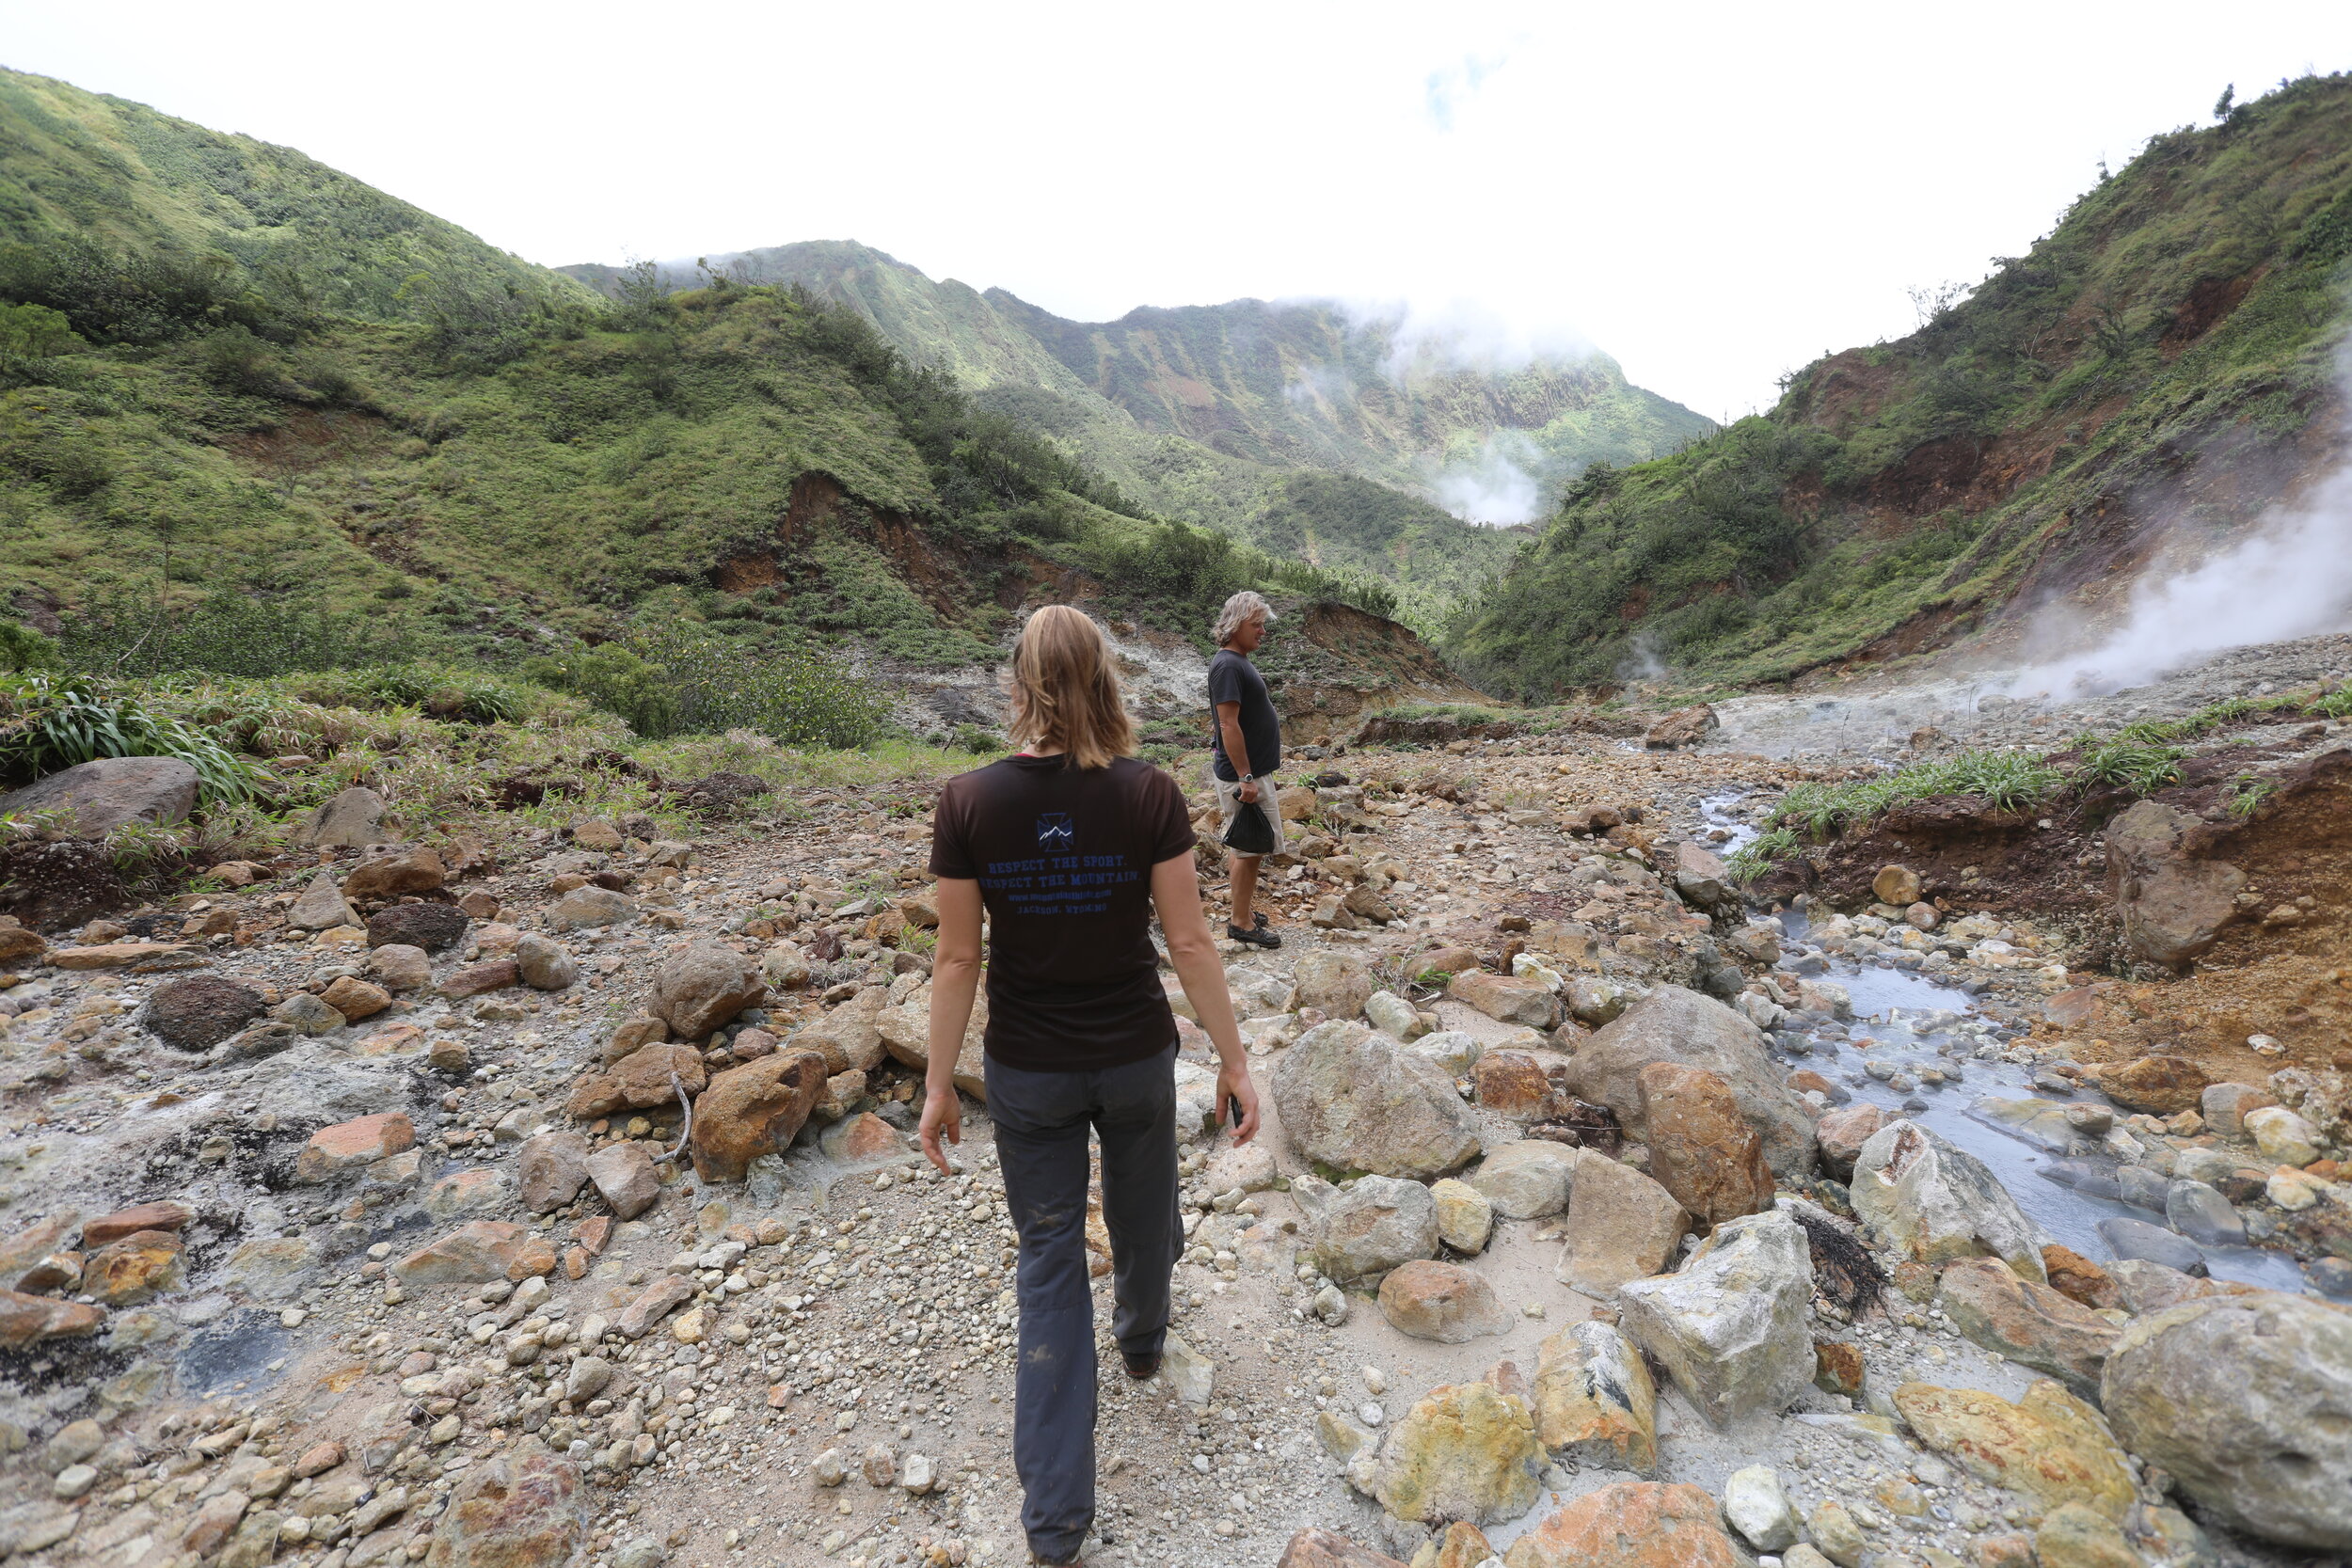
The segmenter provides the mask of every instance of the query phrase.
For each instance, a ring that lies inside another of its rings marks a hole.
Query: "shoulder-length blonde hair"
[[[1057,747],[1081,768],[1099,768],[1136,750],[1134,730],[1123,705],[1113,652],[1100,628],[1082,610],[1054,604],[1036,610],[1025,625],[1012,657],[1008,732],[1016,744]]]

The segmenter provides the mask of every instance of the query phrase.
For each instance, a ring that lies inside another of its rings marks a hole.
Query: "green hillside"
[[[613,300],[521,263],[310,161],[29,77],[0,77],[11,128],[6,185],[16,226],[0,248],[0,668],[40,649],[8,623],[37,627],[74,667],[136,676],[197,671],[247,676],[394,659],[450,659],[569,686],[658,728],[675,725],[679,705],[709,715],[766,710],[697,695],[719,671],[769,690],[854,668],[888,674],[994,663],[1014,610],[1038,594],[1090,595],[1109,611],[1199,641],[1217,602],[1241,586],[1386,611],[1388,591],[1155,516],[1030,423],[971,401],[946,375],[914,368],[851,308],[795,288],[734,283]],[[259,229],[237,229],[222,191],[296,187],[309,194]],[[166,153],[217,150],[201,182]],[[1414,552],[1408,518],[1391,531]]]
[[[1618,677],[1629,662],[1658,658],[1692,682],[1775,682],[1836,661],[1899,657],[1999,628],[2015,610],[2096,594],[2173,530],[2225,532],[2250,520],[2321,453],[2303,436],[2330,408],[2352,258],[2352,76],[2307,77],[2229,111],[2220,124],[2155,136],[2131,165],[2081,197],[2053,231],[1904,341],[1830,356],[1797,373],[1776,407],[1659,461],[1589,470],[1505,577],[1450,628],[1451,654],[1495,689],[1536,696]]]
[[[229,270],[248,286],[298,292],[302,304],[369,322],[416,319],[448,304],[448,296],[578,301],[587,296],[580,284],[490,246],[468,232],[289,149],[208,129],[118,98],[93,94],[56,80],[0,69],[0,244],[46,247],[86,270],[104,255],[123,252],[199,270]],[[432,291],[411,286],[420,273],[435,280]]]
[[[798,284],[853,306],[911,360],[948,374],[981,404],[1048,429],[1139,503],[1307,562],[1371,571],[1396,584],[1404,614],[1430,626],[1513,553],[1514,537],[1454,519],[1423,498],[1445,465],[1476,461],[1500,434],[1511,459],[1554,494],[1591,462],[1634,462],[1673,449],[1713,427],[1702,417],[1628,383],[1605,355],[1505,370],[1454,365],[1434,348],[1399,349],[1394,323],[1355,321],[1331,303],[1238,301],[1215,307],[1136,310],[1114,324],[1070,323],[1004,292],[931,279],[912,266],[856,242],[811,242],[707,258],[697,266],[663,265],[657,275],[673,287],[690,286],[712,276]],[[1290,480],[1304,471],[1371,483],[1316,488],[1311,522]],[[609,293],[620,288],[621,268],[588,264],[562,270]],[[1414,544],[1398,544],[1408,514]]]

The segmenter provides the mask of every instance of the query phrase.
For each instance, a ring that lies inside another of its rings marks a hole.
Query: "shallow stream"
[[[1782,966],[1791,978],[1815,978],[1843,987],[1852,1002],[1852,1022],[1796,1022],[1775,1034],[1792,1066],[1807,1067],[1848,1088],[1853,1097],[1907,1117],[1988,1164],[2025,1213],[2053,1240],[2102,1264],[2117,1255],[2096,1227],[2102,1220],[2122,1216],[2162,1226],[2165,1216],[2045,1180],[2043,1173],[2063,1159],[2071,1175],[2088,1166],[2109,1174],[2121,1164],[2083,1133],[2073,1133],[2066,1148],[2050,1148],[2066,1104],[2111,1104],[2093,1088],[2060,1096],[2036,1085],[2030,1066],[1978,1057],[1979,1049],[1999,1043],[2007,1032],[1991,1023],[1968,992],[1898,968],[1804,952],[1801,913],[1790,915],[1792,940]],[[2285,1291],[2305,1291],[2309,1284],[2294,1259],[2284,1252],[2250,1246],[2200,1245],[2210,1275]],[[1928,1071],[1942,1073],[1947,1082],[1929,1082]],[[1868,1070],[1893,1069],[1890,1080]],[[2118,1126],[2130,1113],[2115,1107]],[[2014,1129],[2030,1125],[2039,1139]]]
[[[1808,918],[1801,909],[1783,912],[1784,974],[1789,982],[1811,977],[1842,987],[1851,1000],[1852,1020],[1803,1022],[1795,1016],[1775,1037],[1787,1064],[1814,1069],[1862,1100],[1907,1117],[1984,1162],[2048,1238],[2103,1264],[2117,1255],[2097,1228],[2101,1221],[2121,1216],[2164,1227],[2165,1215],[2076,1188],[2085,1174],[2110,1183],[2120,1162],[2090,1137],[2064,1126],[2064,1107],[2076,1104],[2111,1105],[2105,1096],[2087,1086],[2065,1093],[2036,1085],[2034,1067],[1977,1054],[1982,1048],[2003,1044],[2010,1033],[1983,1013],[1971,991],[1906,968],[1821,953],[1808,944]],[[2296,1292],[2310,1288],[2297,1263],[2285,1252],[2251,1246],[2199,1245],[2211,1275]],[[1696,801],[1700,822],[1727,835],[1708,847],[1726,857],[1756,838],[1759,830],[1742,809],[1752,792],[1730,788]],[[2045,1177],[2056,1166],[2069,1183]],[[2117,1125],[2130,1114],[2113,1106]]]

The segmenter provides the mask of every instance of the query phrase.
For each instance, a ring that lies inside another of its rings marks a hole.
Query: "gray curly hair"
[[[1251,621],[1262,619],[1270,626],[1279,617],[1263,595],[1252,590],[1245,590],[1232,594],[1223,605],[1215,630],[1215,642],[1220,647],[1229,642],[1240,627]]]

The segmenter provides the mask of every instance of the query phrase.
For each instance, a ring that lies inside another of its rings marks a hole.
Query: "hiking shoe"
[[[1121,1352],[1124,1372],[1132,1379],[1139,1382],[1148,1380],[1156,1374],[1162,1366],[1163,1358],[1162,1354],[1139,1354]]]
[[[1279,949],[1282,944],[1280,936],[1266,927],[1262,914],[1256,925],[1248,930],[1229,923],[1227,929],[1228,940],[1265,949]]]

